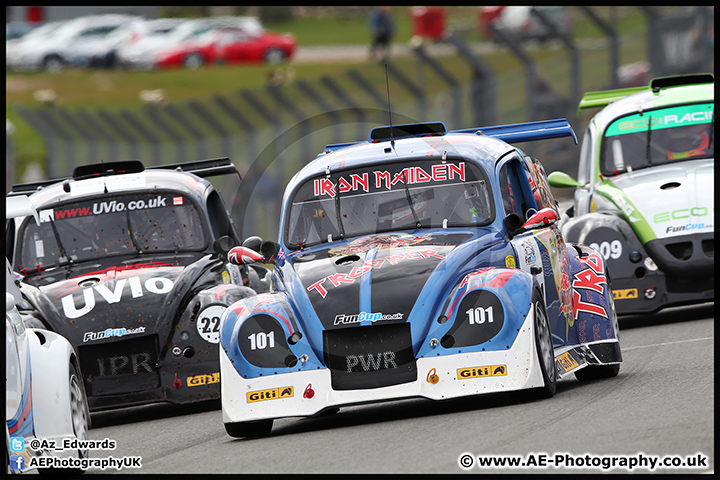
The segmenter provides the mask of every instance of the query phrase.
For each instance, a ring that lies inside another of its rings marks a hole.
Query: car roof
[[[332,171],[376,163],[386,163],[394,159],[401,160],[423,157],[461,157],[481,162],[492,162],[493,165],[485,164],[487,171],[492,172],[495,160],[516,148],[509,144],[513,143],[571,136],[577,145],[577,138],[566,118],[548,120],[448,131],[446,126],[441,122],[383,126],[372,129],[366,141],[350,143],[328,145],[322,153],[298,172],[289,183],[286,191],[290,191],[305,179]],[[388,157],[391,152],[395,157]]]
[[[30,195],[33,203],[39,210],[49,205],[74,200],[85,200],[95,197],[103,198],[113,194],[122,194],[155,190],[173,190],[183,194],[198,202],[204,201],[204,192],[213,185],[207,180],[187,172],[159,169],[147,169],[141,172],[129,173],[117,175],[95,177],[77,180],[67,179],[40,188]],[[66,183],[69,187],[69,193],[65,188]]]
[[[675,85],[663,88],[642,87],[604,92],[591,92],[582,97],[586,104],[580,103],[580,108],[584,108],[603,105],[593,104],[591,99],[593,94],[600,96],[605,93],[605,99],[609,101],[605,107],[593,117],[592,121],[596,124],[599,132],[604,132],[608,125],[618,118],[630,114],[669,106],[696,103],[705,101],[714,102],[714,80],[713,82],[684,85]],[[681,76],[664,78],[683,78]],[[651,85],[658,80],[654,79]],[[615,99],[614,94],[620,98]]]

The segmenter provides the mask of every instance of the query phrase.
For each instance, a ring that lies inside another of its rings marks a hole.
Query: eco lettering
[[[691,217],[700,217],[707,216],[709,212],[707,208],[703,207],[694,207],[689,209],[680,209],[673,211],[659,213],[655,215],[653,219],[655,223],[660,223],[672,220],[676,220],[687,219]]]

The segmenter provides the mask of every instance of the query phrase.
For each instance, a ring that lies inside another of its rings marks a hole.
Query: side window
[[[531,185],[533,189],[533,196],[537,203],[538,209],[549,208],[557,209],[557,205],[550,188],[544,168],[540,162],[540,161],[533,157],[526,157],[526,161],[531,171],[531,176],[535,184],[536,185]]]
[[[537,204],[533,197],[530,185],[531,175],[525,164],[516,157],[502,166],[499,175],[499,179],[503,203],[506,215],[513,212],[517,213],[526,219],[537,211]]]
[[[210,226],[214,239],[217,239],[225,235],[227,235],[236,240],[234,235],[223,204],[221,199],[217,191],[212,191],[207,200],[207,209],[210,221]]]

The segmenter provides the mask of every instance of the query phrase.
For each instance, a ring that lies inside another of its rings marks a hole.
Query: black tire
[[[79,375],[74,365],[71,363],[69,369],[70,394],[71,414],[73,425],[73,432],[79,440],[88,440],[88,418],[89,414],[82,380]],[[85,470],[81,468],[38,468],[38,472],[41,476],[46,475],[76,475],[85,473]],[[88,458],[88,449],[83,450],[78,450],[78,455],[79,459]]]
[[[227,434],[235,438],[258,438],[268,436],[273,426],[273,419],[261,420],[248,422],[228,423],[224,423]]]
[[[531,391],[531,397],[536,399],[549,398],[555,394],[557,386],[557,373],[555,367],[555,359],[551,333],[545,309],[544,304],[539,293],[535,292],[533,296],[534,321],[535,343],[538,356],[538,362],[541,368],[544,386],[536,388]]]
[[[62,71],[66,65],[63,59],[58,55],[49,55],[43,60],[42,65],[43,70],[50,72],[56,73]]]
[[[202,67],[206,63],[203,57],[200,53],[194,52],[196,53],[191,53],[185,56],[183,63],[184,67],[188,69],[197,69]]]
[[[265,63],[269,65],[275,65],[281,63],[286,60],[286,56],[284,52],[280,49],[276,48],[270,48],[265,54]]]

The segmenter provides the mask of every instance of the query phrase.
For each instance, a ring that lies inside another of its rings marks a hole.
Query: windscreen
[[[714,103],[701,103],[697,104],[676,106],[628,115],[613,122],[606,131],[602,142],[601,153],[601,170],[604,176],[608,176],[658,165],[682,161],[714,157]]]
[[[63,264],[69,261],[80,262],[110,256],[146,253],[193,251],[202,250],[206,243],[206,237],[198,211],[188,198],[176,193],[157,193],[113,196],[65,204],[49,209],[39,211],[41,222],[39,226],[33,221],[26,221],[18,235],[19,239],[18,261],[14,261],[16,270],[25,270],[29,273],[50,266]]]
[[[490,189],[485,172],[476,164],[461,160],[422,160],[375,165],[354,169],[348,169],[309,179],[297,189],[290,203],[285,239],[289,248],[294,249],[356,236],[391,231],[485,225],[492,221],[493,212]]]

